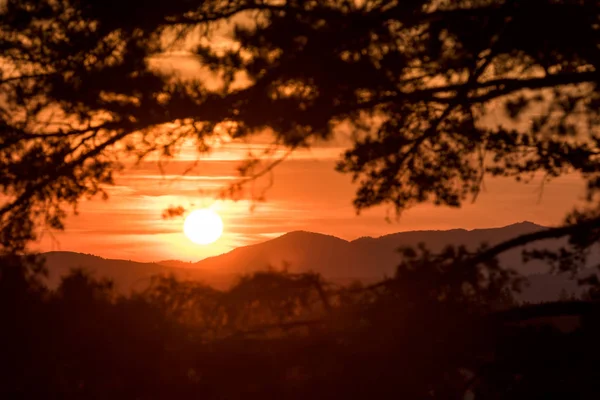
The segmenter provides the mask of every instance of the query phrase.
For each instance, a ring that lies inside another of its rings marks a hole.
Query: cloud
[[[96,199],[82,202],[80,216],[68,218],[66,232],[57,235],[61,249],[85,252],[113,258],[128,258],[143,261],[170,259],[193,261],[226,252],[236,247],[257,243],[293,230],[308,230],[337,236],[349,240],[362,236],[379,236],[399,231],[422,229],[479,228],[505,225],[512,222],[529,220],[545,225],[558,224],[584,192],[581,179],[575,176],[565,176],[546,185],[540,201],[539,182],[529,185],[518,184],[508,179],[488,179],[484,190],[475,204],[466,204],[459,210],[423,204],[405,212],[398,221],[385,222],[386,208],[378,207],[357,216],[351,202],[356,188],[348,176],[334,172],[335,159],[324,158],[313,159],[300,157],[286,161],[273,171],[273,186],[266,191],[266,203],[254,203],[248,199],[239,201],[218,201],[202,194],[202,190],[212,190],[234,181],[237,161],[205,160],[186,176],[180,177],[180,173],[189,167],[189,161],[173,160],[161,173],[155,162],[144,162],[117,177],[117,185],[108,189],[111,199],[105,202]],[[163,209],[178,204],[187,208],[213,206],[222,217],[225,225],[223,237],[213,245],[201,247],[193,244],[182,233],[183,217],[165,221],[161,217]],[[56,244],[46,236],[37,246],[46,250],[52,249]],[[258,192],[269,185],[269,178],[254,183]]]

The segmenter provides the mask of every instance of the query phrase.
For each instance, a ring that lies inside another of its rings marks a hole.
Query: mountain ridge
[[[429,235],[459,233],[469,233],[481,231],[494,231],[524,226],[539,229],[547,228],[529,221],[523,221],[500,227],[492,228],[478,228],[472,229],[456,228],[445,230],[425,230],[403,231],[387,234],[375,237],[371,236],[362,236],[355,239],[349,240],[338,237],[334,235],[301,230],[291,231],[272,239],[261,242],[235,248],[227,252],[218,255],[207,257],[198,261],[185,261],[174,259],[145,262],[118,258],[109,258],[94,254],[88,253],[81,253],[69,251],[50,251],[42,253],[44,255],[71,255],[88,256],[96,259],[119,262],[124,261],[140,264],[165,266],[171,268],[191,268],[199,266],[210,260],[215,260],[232,253],[240,253],[247,249],[254,249],[273,244],[279,244],[280,242],[299,238],[306,239],[320,238],[326,240],[334,241],[351,245],[363,242],[375,242],[381,240],[386,240],[400,238],[403,236],[429,234]],[[300,243],[293,243],[297,247]]]
[[[361,236],[350,240],[341,238],[334,235],[327,234],[302,230],[291,231],[275,238],[274,239],[280,238],[289,235],[306,233],[315,235],[319,235],[331,237],[351,243],[364,239],[373,239],[375,240],[391,236],[408,233],[452,232],[466,232],[485,231],[499,229],[531,227],[532,228],[546,229],[550,228],[527,220],[523,221],[517,222],[508,225],[496,227],[467,229],[465,228],[437,229],[427,229],[404,231],[395,232],[374,237],[375,236]],[[246,245],[241,247],[247,247]],[[253,244],[248,246],[255,245]],[[203,261],[201,260],[197,262]]]
[[[318,272],[327,279],[339,282],[363,281],[372,282],[387,276],[392,276],[401,259],[397,251],[402,246],[413,246],[422,242],[433,251],[438,251],[449,244],[464,245],[474,250],[482,241],[492,245],[515,236],[546,228],[528,221],[524,221],[497,228],[406,231],[376,237],[361,237],[350,241],[330,235],[305,231],[293,231],[263,242],[237,248],[223,254],[203,259],[197,262],[185,262],[177,260],[144,263],[124,260],[108,259],[100,256],[69,252],[52,252],[44,253],[48,261],[48,269],[50,273],[49,286],[57,286],[61,277],[72,268],[84,267],[100,278],[112,278],[119,291],[141,290],[154,274],[172,274],[181,279],[192,279],[220,288],[225,288],[234,283],[240,276],[270,267],[277,269],[285,268],[291,272]],[[544,275],[549,268],[541,262],[522,264],[521,249],[514,249],[501,255],[500,260],[503,266],[512,267],[529,276]],[[543,242],[550,248],[555,248],[563,242],[555,239]],[[536,287],[536,300],[544,299],[544,288]]]

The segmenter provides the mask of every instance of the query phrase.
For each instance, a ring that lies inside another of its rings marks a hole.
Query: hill
[[[534,232],[545,228],[530,222],[523,222],[499,228],[467,230],[459,229],[440,231],[413,231],[396,233],[375,238],[363,237],[350,242],[333,236],[301,231],[290,232],[272,240],[253,245],[238,248],[228,253],[199,261],[194,266],[205,271],[219,270],[234,273],[255,271],[269,265],[277,268],[288,262],[290,270],[295,272],[316,271],[331,279],[349,278],[364,279],[379,279],[393,274],[399,261],[398,249],[403,246],[415,246],[423,242],[431,250],[438,251],[448,245],[463,245],[474,251],[483,242],[493,245],[519,235]],[[502,255],[501,261],[504,266],[516,268],[526,274],[544,273],[547,269],[542,263],[534,262],[523,265],[521,258],[522,248],[517,248]],[[554,240],[537,243],[535,247],[546,248],[556,248],[561,242]]]
[[[392,275],[400,259],[397,251],[400,246],[414,246],[422,243],[435,252],[450,244],[463,245],[474,250],[483,242],[493,245],[516,236],[541,230],[545,227],[529,222],[522,222],[499,228],[467,230],[459,229],[440,231],[420,231],[400,232],[375,238],[365,237],[350,241],[324,234],[301,231],[291,232],[268,241],[235,249],[227,253],[192,263],[171,260],[155,263],[142,263],[131,261],[105,259],[97,256],[66,252],[55,252],[45,253],[50,274],[48,284],[52,287],[57,285],[61,276],[72,268],[83,267],[91,271],[98,277],[110,278],[114,280],[118,290],[125,292],[142,289],[146,286],[151,276],[158,274],[174,274],[177,278],[199,280],[216,287],[225,287],[233,283],[240,275],[272,267],[276,269],[286,268],[293,272],[315,271],[322,274],[325,278],[339,282],[361,281],[370,282]],[[521,296],[524,301],[541,301],[555,299],[563,288],[569,293],[579,291],[574,282],[562,277],[547,275],[547,265],[540,262],[522,263],[521,258],[522,248],[516,248],[502,255],[500,259],[503,266],[514,268],[531,278],[531,287]],[[556,248],[565,242],[554,240],[549,240],[535,244],[536,248]]]
[[[46,283],[51,289],[57,287],[62,276],[66,275],[70,270],[80,268],[89,271],[95,278],[107,278],[113,281],[117,290],[122,293],[142,290],[147,287],[152,276],[173,274],[180,279],[189,279],[204,282],[213,286],[222,288],[230,285],[234,277],[229,275],[223,274],[218,271],[214,272],[201,271],[196,268],[179,268],[159,263],[142,263],[129,260],[107,259],[94,255],[63,251],[56,251],[43,254],[48,272]],[[183,264],[189,263],[179,262]]]

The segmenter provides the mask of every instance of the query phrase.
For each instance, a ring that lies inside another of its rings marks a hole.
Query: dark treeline
[[[599,332],[597,303],[572,301],[530,306],[516,305],[511,294],[518,286],[520,278],[490,263],[484,267],[457,270],[450,265],[416,256],[404,260],[394,277],[373,286],[338,287],[324,281],[317,275],[267,271],[244,277],[228,291],[219,291],[198,283],[178,281],[171,277],[157,277],[146,291],[125,296],[115,293],[110,282],[98,280],[76,269],[52,292],[39,283],[41,270],[23,262],[21,258],[4,258],[0,267],[0,338],[2,345],[0,384],[1,398],[121,399],[358,398],[463,398],[470,395],[479,398],[595,398],[600,391],[597,339]],[[570,327],[560,323],[560,316],[574,318]],[[548,324],[535,321],[549,317],[558,323]]]

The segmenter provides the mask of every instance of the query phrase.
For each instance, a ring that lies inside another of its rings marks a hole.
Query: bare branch
[[[600,228],[600,216],[574,224],[554,228],[550,228],[540,231],[528,234],[521,235],[496,245],[475,255],[475,256],[459,264],[458,267],[477,264],[488,260],[514,248],[524,246],[530,243],[542,240],[551,239],[556,239],[573,234],[578,231],[587,229]]]

